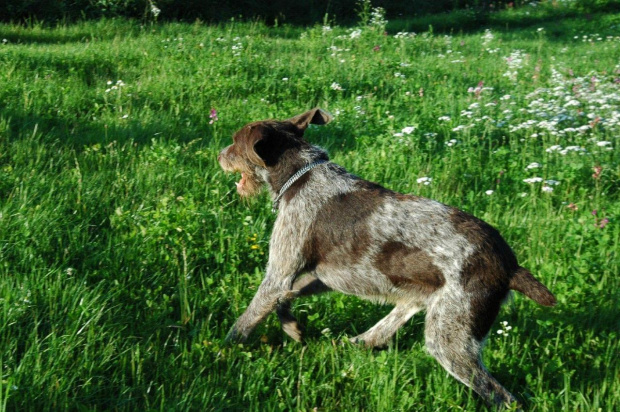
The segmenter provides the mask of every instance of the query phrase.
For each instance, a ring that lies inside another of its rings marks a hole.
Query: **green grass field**
[[[423,349],[423,315],[417,315],[401,330],[391,349],[376,352],[352,345],[345,338],[364,331],[391,309],[334,293],[297,301],[294,311],[307,327],[307,342],[303,346],[285,338],[274,315],[254,332],[247,344],[226,347],[222,340],[261,282],[273,219],[267,194],[245,201],[235,194],[235,176],[222,173],[215,156],[243,123],[266,118],[286,118],[319,105],[336,117],[330,125],[308,129],[307,139],[328,149],[333,159],[354,173],[399,191],[430,197],[472,213],[499,228],[520,259],[559,298],[556,308],[542,308],[518,293],[504,307],[489,336],[483,359],[493,374],[532,411],[620,411],[619,312],[620,220],[620,13],[563,18],[521,10],[498,13],[491,26],[467,31],[403,33],[410,21],[384,23],[376,19],[356,27],[338,27],[329,23],[310,28],[232,22],[215,26],[200,24],[146,24],[111,20],[54,27],[0,24],[0,411],[87,410],[409,411],[488,410],[475,394],[449,376]],[[527,18],[531,25],[512,25]]]

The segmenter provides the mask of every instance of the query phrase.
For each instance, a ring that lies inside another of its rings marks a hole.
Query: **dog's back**
[[[305,270],[312,270],[324,283],[339,291],[395,304],[402,299],[411,299],[414,293],[423,301],[428,300],[433,293],[444,287],[467,290],[473,287],[477,290],[488,288],[504,297],[509,290],[510,280],[519,268],[515,255],[498,232],[488,224],[459,210],[426,198],[397,193],[347,173],[340,166],[329,164],[312,170],[303,184],[285,200],[286,204],[278,218],[274,232],[281,233],[280,227],[286,227],[303,235],[303,265]],[[302,207],[305,213],[297,213]]]

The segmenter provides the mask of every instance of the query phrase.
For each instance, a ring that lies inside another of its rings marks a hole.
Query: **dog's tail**
[[[520,266],[510,281],[509,285],[510,289],[515,290],[524,294],[536,302],[544,306],[555,306],[557,302],[556,299],[550,291],[530,273],[530,271]]]

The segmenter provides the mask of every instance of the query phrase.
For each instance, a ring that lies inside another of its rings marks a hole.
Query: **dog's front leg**
[[[268,273],[261,284],[256,294],[245,311],[234,324],[226,338],[226,342],[240,341],[244,341],[259,323],[265,319],[278,305],[289,301],[295,295],[289,290],[293,279],[286,278],[283,280]]]

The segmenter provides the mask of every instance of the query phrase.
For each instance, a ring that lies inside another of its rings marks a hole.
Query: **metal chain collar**
[[[294,174],[282,187],[273,203],[272,210],[273,213],[277,213],[280,201],[282,197],[288,188],[306,173],[315,167],[328,162],[325,160],[320,160],[315,162],[308,164]]]

